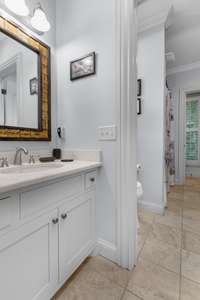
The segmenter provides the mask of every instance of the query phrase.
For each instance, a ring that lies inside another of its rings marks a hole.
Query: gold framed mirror
[[[48,46],[26,32],[17,25],[1,16],[0,17],[0,103],[0,140],[45,141],[51,141],[51,100],[50,49]]]

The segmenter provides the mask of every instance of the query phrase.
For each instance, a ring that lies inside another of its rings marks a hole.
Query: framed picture
[[[30,94],[33,95],[38,94],[38,79],[36,78],[32,78],[30,81]]]
[[[137,115],[141,115],[142,113],[142,105],[141,98],[138,98],[137,101]]]
[[[75,80],[89,76],[94,75],[96,72],[96,56],[95,52],[93,52],[85,56],[70,62],[70,79],[71,81]]]
[[[142,94],[142,81],[143,80],[139,79],[137,81],[137,95],[139,98]]]

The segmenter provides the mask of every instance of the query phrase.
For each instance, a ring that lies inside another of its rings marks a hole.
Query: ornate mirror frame
[[[32,129],[13,127],[0,127],[0,140],[15,141],[51,141],[51,76],[50,71],[51,67],[50,52],[50,48],[45,44],[30,35],[17,25],[12,22],[5,19],[4,17],[0,16],[0,32],[2,32],[36,52],[39,54],[39,58],[40,90],[39,94],[40,102],[39,109],[38,109],[40,116],[39,129]]]

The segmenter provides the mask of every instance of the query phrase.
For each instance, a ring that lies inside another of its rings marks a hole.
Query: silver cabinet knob
[[[55,226],[59,221],[59,220],[60,219],[56,218],[52,220],[52,222]]]
[[[67,213],[63,213],[65,214],[61,214],[61,217],[64,221],[67,217]]]

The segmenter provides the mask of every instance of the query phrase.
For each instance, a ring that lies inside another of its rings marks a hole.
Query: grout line
[[[140,300],[145,300],[131,291],[130,290],[126,290],[127,292],[136,297]]]
[[[149,236],[149,233],[152,231],[153,227],[153,226],[156,222],[155,221],[155,217],[157,216],[154,216],[152,222],[148,223],[149,222],[145,222],[150,225],[150,227],[145,234],[145,238],[142,246],[139,252],[138,251],[137,260],[138,261],[141,255],[141,253],[146,243]]]
[[[195,284],[200,286],[200,282],[198,282],[186,277],[187,276],[182,276],[182,278],[186,279],[186,280],[191,282]]]
[[[124,288],[123,292],[120,298],[120,300],[123,300],[126,292],[126,288]]]
[[[146,258],[141,257],[142,260],[146,261],[155,266],[157,266],[162,269],[170,273],[172,273],[178,276],[180,275],[180,274],[165,267],[157,263],[153,262],[150,260]]]

